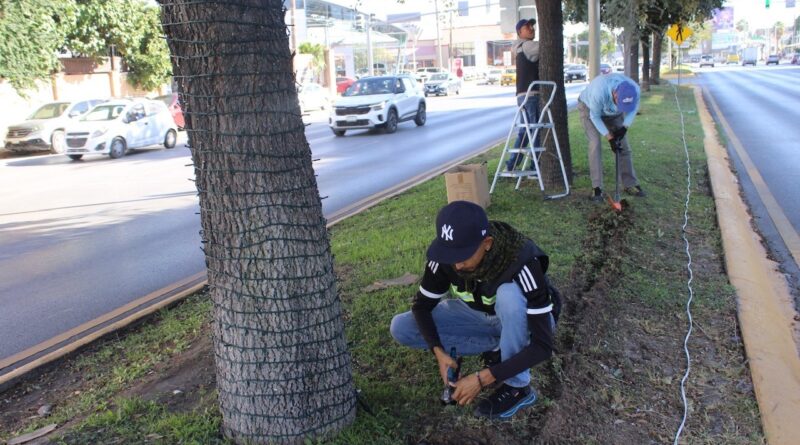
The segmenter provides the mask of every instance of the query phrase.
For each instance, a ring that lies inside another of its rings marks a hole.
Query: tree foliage
[[[69,31],[64,47],[76,55],[97,58],[109,56],[112,46],[115,54],[121,56],[130,69],[130,79],[133,84],[146,89],[151,89],[167,81],[171,73],[171,68],[168,49],[163,39],[158,8],[147,4],[139,0],[77,0],[77,9],[75,26]]]
[[[152,89],[168,81],[171,71],[168,48],[163,40],[158,8],[141,0],[0,0],[0,75],[20,92],[33,87],[37,79],[44,79],[59,69],[58,51],[68,50],[73,54],[97,59],[109,56],[113,47],[115,55],[121,56],[130,70],[129,80],[136,86],[146,89]]]
[[[0,77],[6,80],[19,92],[34,86],[37,79],[46,78],[59,67],[57,51],[62,46],[68,31],[74,26],[75,16],[75,3],[71,0],[0,0]]]

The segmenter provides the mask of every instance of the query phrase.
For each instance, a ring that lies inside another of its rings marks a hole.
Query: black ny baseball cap
[[[466,201],[455,201],[440,209],[436,219],[436,231],[437,235],[428,248],[427,259],[443,264],[455,264],[470,258],[478,249],[481,243],[489,233],[489,223],[488,218],[483,208],[474,203]]]

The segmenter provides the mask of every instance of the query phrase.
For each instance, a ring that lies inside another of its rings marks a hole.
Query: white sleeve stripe
[[[521,272],[518,276],[524,292],[530,292],[530,285],[528,281],[527,282],[527,277],[524,276]]]
[[[430,270],[435,274],[436,274],[439,265],[438,263],[433,261],[429,261],[428,265]]]
[[[552,311],[553,306],[554,305],[550,304],[549,305],[543,308],[539,308],[527,309],[527,314],[532,315],[543,314],[548,313]]]
[[[440,299],[447,294],[447,292],[440,294],[436,294],[429,291],[420,286],[419,291],[425,296],[429,298],[436,299]]]
[[[538,289],[538,286],[530,271],[527,266],[524,266],[523,269],[524,273],[528,275],[532,284],[533,289]]]

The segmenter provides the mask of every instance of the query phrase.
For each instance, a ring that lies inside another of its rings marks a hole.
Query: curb
[[[717,214],[718,225],[721,231],[728,278],[737,291],[738,317],[764,430],[768,443],[772,445],[796,444],[800,434],[800,359],[794,337],[793,317],[795,310],[785,277],[778,272],[778,265],[769,259],[759,237],[751,228],[751,217],[739,193],[739,186],[725,148],[720,144],[714,123],[698,86],[694,91],[699,116],[704,130],[704,144]]]

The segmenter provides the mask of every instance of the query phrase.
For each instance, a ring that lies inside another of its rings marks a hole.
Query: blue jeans
[[[539,95],[533,95],[528,97],[528,99],[525,103],[524,107],[524,111],[527,115],[528,123],[537,123],[539,117],[538,113]],[[525,128],[520,128],[516,139],[513,148],[519,148],[522,146],[527,145],[527,134]],[[520,161],[524,159],[524,155],[519,153],[514,153],[506,163],[507,170],[513,170]],[[521,96],[517,96],[517,106],[519,107],[525,99],[525,95]],[[540,135],[537,132],[533,145],[534,147],[539,146]],[[521,115],[520,117],[520,123],[524,123]],[[532,129],[532,133],[536,130]]]
[[[454,346],[459,355],[475,355],[500,348],[503,362],[515,355],[530,343],[530,336],[527,323],[527,302],[518,285],[512,282],[501,285],[497,290],[495,307],[496,315],[491,315],[471,309],[467,304],[458,299],[448,299],[439,303],[432,312],[433,318],[441,341],[447,353]],[[428,349],[427,345],[419,330],[413,314],[409,311],[395,316],[392,320],[390,328],[391,335],[402,345],[419,349]],[[523,387],[530,384],[530,370],[526,370],[506,380],[505,383],[514,387]]]

